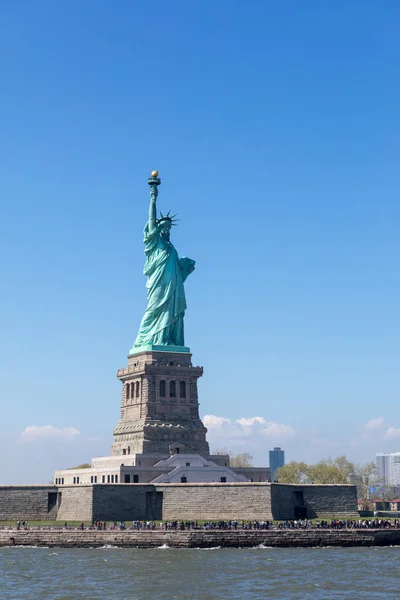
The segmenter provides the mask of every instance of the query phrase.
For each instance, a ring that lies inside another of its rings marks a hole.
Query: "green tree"
[[[91,464],[87,463],[83,463],[83,464],[78,465],[74,467],[70,467],[69,470],[76,469],[82,469],[91,468]]]
[[[330,458],[323,459],[312,465],[308,465],[303,462],[298,462],[292,461],[276,471],[276,478],[279,482],[286,483],[342,484],[354,483],[357,487],[359,498],[367,500],[368,498],[369,487],[376,481],[376,469],[374,463],[368,463],[364,465],[357,465],[348,460],[346,456],[342,455],[334,459]]]
[[[382,485],[378,480],[378,488],[376,492],[371,495],[372,498],[377,499],[381,499],[385,501],[389,501],[393,500],[398,497],[397,487],[388,485]]]
[[[214,450],[213,453],[217,455],[229,455],[229,463],[231,467],[244,468],[253,466],[253,456],[247,452],[239,453],[235,453],[228,449],[224,447],[219,449]]]
[[[275,471],[275,479],[281,483],[292,483],[296,484],[305,483],[303,484],[309,483],[309,467],[306,463],[302,462],[291,461]]]
[[[353,463],[352,463],[344,456],[340,456],[335,459],[330,458],[324,459],[313,465],[309,466],[308,475],[309,475],[310,483],[323,484],[345,484],[349,483],[351,477],[354,473],[355,468]]]
[[[350,478],[350,483],[354,482],[357,487],[358,498],[364,501],[364,503],[368,503],[370,496],[369,490],[371,486],[375,485],[377,482],[377,471],[375,463],[370,462],[363,465],[358,464],[354,465],[354,476]]]
[[[242,452],[244,453],[232,454],[230,456],[230,466],[233,467],[249,467],[253,466],[253,456],[252,456],[247,452]]]

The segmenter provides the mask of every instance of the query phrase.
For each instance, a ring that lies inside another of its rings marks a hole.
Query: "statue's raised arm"
[[[148,181],[150,188],[150,195],[149,218],[149,231],[153,231],[155,229],[157,222],[157,217],[156,202],[158,194],[158,185],[160,185],[161,181],[158,177],[158,171],[152,171],[151,176]]]

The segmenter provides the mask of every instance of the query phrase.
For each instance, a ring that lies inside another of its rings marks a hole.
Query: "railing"
[[[146,367],[148,367],[152,370],[163,370],[167,367],[173,370],[182,370],[186,369],[195,370],[201,370],[203,373],[203,367],[194,367],[191,364],[187,365],[179,365],[181,364],[174,365],[155,363],[145,363],[135,366],[130,364],[128,367],[117,370],[117,376],[118,378],[134,373],[141,371],[145,371]]]

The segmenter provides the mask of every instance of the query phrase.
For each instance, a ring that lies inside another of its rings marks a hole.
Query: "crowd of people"
[[[206,521],[202,523],[194,522],[184,522],[180,521],[166,522],[163,526],[160,522],[160,528],[163,527],[168,530],[188,530],[192,529],[215,530],[258,530],[281,529],[375,529],[400,528],[400,520],[396,519],[392,520],[388,519],[375,518],[371,520],[365,519],[329,520],[314,520],[305,519],[278,521],[238,521],[234,520],[230,521]]]
[[[188,530],[192,529],[215,530],[227,530],[250,529],[269,529],[272,524],[270,521],[243,521],[231,520],[227,521],[222,520],[218,521],[205,521],[200,523],[191,521],[187,522],[179,521],[166,522],[165,527],[168,530]]]
[[[290,520],[278,522],[276,526],[279,529],[306,529],[310,528],[327,529],[365,529],[400,528],[400,523],[399,519],[395,519],[392,521],[389,519],[374,518],[373,520],[362,518],[357,520],[358,519],[337,520],[333,519],[329,520],[319,520],[313,521],[305,519],[303,520]]]
[[[197,521],[173,521],[135,520],[128,524],[124,521],[110,523],[105,521],[92,521],[91,526],[81,522],[78,527],[65,522],[64,529],[99,530],[119,530],[154,531],[158,530],[173,531],[208,530],[273,530],[301,529],[400,529],[400,520],[374,517],[373,519],[363,518],[358,519],[324,520],[297,519],[280,521],[258,520],[247,521],[241,520]],[[17,530],[28,529],[28,522],[17,521]]]

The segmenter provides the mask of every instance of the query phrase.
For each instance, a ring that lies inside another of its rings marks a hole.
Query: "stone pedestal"
[[[128,357],[128,366],[117,371],[117,377],[122,383],[121,418],[113,433],[114,441],[111,451],[111,455],[145,454],[154,454],[166,457],[172,453],[199,454],[204,457],[209,457],[209,447],[206,437],[207,430],[200,419],[197,386],[197,379],[203,375],[203,367],[194,367],[191,362],[191,356],[189,352],[158,351],[145,349]]]

